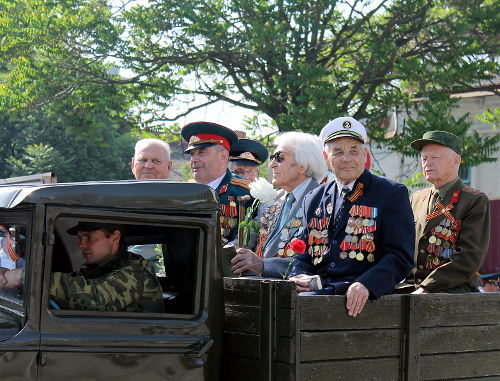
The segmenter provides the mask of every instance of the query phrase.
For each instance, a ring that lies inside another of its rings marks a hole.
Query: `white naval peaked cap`
[[[343,137],[351,137],[356,139],[362,142],[363,144],[367,142],[367,135],[365,127],[359,122],[355,119],[351,117],[339,117],[329,122],[322,130],[320,134],[320,139],[324,146],[328,142],[336,138]]]

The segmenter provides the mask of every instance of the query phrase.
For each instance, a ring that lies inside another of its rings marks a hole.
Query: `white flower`
[[[272,205],[272,204],[278,195],[278,193],[268,181],[261,177],[260,178],[251,183],[250,184],[250,193],[254,198],[258,199],[263,203],[267,205]]]

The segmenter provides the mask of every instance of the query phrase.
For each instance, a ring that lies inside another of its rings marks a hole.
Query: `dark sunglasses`
[[[274,154],[270,155],[270,162],[274,160],[275,160],[279,163],[281,163],[285,158],[282,152],[280,151],[276,151]]]

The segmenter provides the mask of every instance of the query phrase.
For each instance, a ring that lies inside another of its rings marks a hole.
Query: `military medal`
[[[333,208],[333,207],[332,203],[330,203],[326,206],[326,210],[328,214],[332,214]]]

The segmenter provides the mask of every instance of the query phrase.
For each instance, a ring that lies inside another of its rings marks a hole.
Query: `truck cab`
[[[24,269],[24,284],[15,290],[0,289],[0,363],[3,378],[11,380],[84,380],[92,379],[123,380],[142,378],[146,380],[219,380],[223,316],[219,215],[219,202],[216,193],[209,186],[168,181],[133,181],[0,186],[0,238],[3,242],[0,267]],[[50,273],[58,272],[71,273],[84,264],[77,238],[66,231],[80,221],[120,224],[124,226],[126,243],[129,250],[141,255],[153,264],[163,293],[164,313],[109,312],[60,309],[49,296]]]

